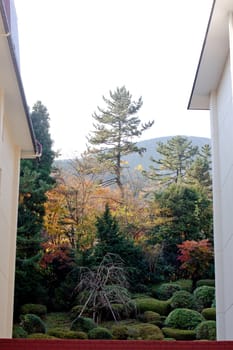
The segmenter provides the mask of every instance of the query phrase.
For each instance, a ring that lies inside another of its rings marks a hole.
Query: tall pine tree
[[[175,136],[167,141],[166,143],[158,142],[156,151],[160,154],[160,158],[158,160],[152,158],[153,165],[150,166],[150,171],[143,173],[148,177],[153,180],[155,180],[158,184],[167,185],[173,183],[177,183],[183,181],[187,171],[198,153],[198,147],[192,145],[192,141],[189,141],[187,137],[181,136]]]
[[[103,97],[104,102],[107,106],[106,109],[98,108],[99,114],[95,113],[93,115],[95,122],[93,125],[95,129],[89,137],[88,140],[91,145],[95,147],[92,151],[96,154],[99,160],[106,163],[107,171],[113,174],[112,182],[117,184],[123,199],[124,195],[124,188],[122,180],[122,172],[123,168],[122,157],[132,153],[137,153],[142,154],[146,149],[138,147],[134,141],[135,137],[141,136],[143,132],[152,126],[153,122],[142,124],[137,114],[142,105],[142,97],[137,102],[132,101],[132,95],[128,92],[124,86],[120,88],[117,88],[115,92],[110,92],[110,99]]]

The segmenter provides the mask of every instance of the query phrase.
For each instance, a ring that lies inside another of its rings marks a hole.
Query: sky
[[[109,90],[113,91],[118,87],[125,86],[132,95],[132,100],[137,100],[141,96],[144,103],[138,115],[142,123],[154,119],[154,125],[141,136],[141,140],[158,137],[180,135],[210,137],[209,111],[188,111],[187,107],[204,38],[213,0],[65,0],[15,0],[18,20],[21,74],[27,101],[30,109],[38,99],[47,107],[50,118],[50,129],[54,150],[60,152],[62,158],[72,157],[81,154],[86,148],[88,134],[94,130],[92,116],[98,106],[105,107],[102,96],[109,97]]]

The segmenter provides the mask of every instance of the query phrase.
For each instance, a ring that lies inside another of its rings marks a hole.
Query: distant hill
[[[135,154],[131,154],[124,158],[124,160],[128,162],[130,170],[131,169],[133,169],[139,165],[139,164],[142,165],[143,169],[147,170],[151,164],[151,160],[150,162],[151,157],[155,159],[159,159],[160,155],[159,154],[156,150],[157,144],[158,142],[167,143],[168,140],[174,137],[175,136],[167,136],[165,137],[155,138],[143,141],[141,141],[137,143],[138,147],[145,147],[146,149],[146,153],[145,151],[141,157],[139,154],[133,153]],[[186,138],[190,141],[192,141],[193,146],[197,146],[200,148],[206,144],[210,144],[210,139],[208,138],[190,136]]]
[[[165,137],[155,138],[147,140],[141,141],[137,143],[138,147],[145,147],[146,149],[146,153],[145,151],[141,157],[138,153],[131,154],[123,158],[128,164],[129,169],[132,170],[139,165],[140,165],[144,168],[142,169],[148,170],[149,166],[151,165],[151,161],[150,160],[152,156],[154,159],[158,159],[160,155],[159,154],[156,150],[157,144],[158,142],[167,143],[168,140],[174,137],[175,136],[167,136]],[[210,144],[210,140],[209,138],[189,136],[185,136],[188,140],[192,141],[193,146],[197,146],[200,148],[206,144]],[[55,165],[61,167],[61,168],[65,168],[69,167],[69,160],[57,160],[56,162],[55,160]]]

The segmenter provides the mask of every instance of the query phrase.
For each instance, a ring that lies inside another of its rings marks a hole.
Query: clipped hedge
[[[196,331],[194,330],[185,330],[172,328],[168,327],[163,327],[162,330],[166,338],[171,338],[177,340],[192,340],[196,339]]]
[[[86,333],[81,331],[74,331],[68,330],[61,328],[52,328],[48,330],[47,334],[54,337],[62,339],[87,339],[88,337]]]
[[[112,333],[114,339],[119,340],[124,340],[128,339],[128,329],[126,325],[118,324],[114,325],[111,329]]]
[[[24,329],[23,327],[19,326],[14,326],[13,328],[12,337],[15,338],[27,338],[28,334]]]
[[[189,329],[194,330],[198,324],[204,321],[204,317],[198,312],[194,310],[183,308],[178,308],[174,310],[167,316],[167,317],[164,324],[168,327],[179,329]]]
[[[84,317],[78,317],[72,322],[71,326],[71,330],[75,331],[79,331],[88,332],[92,329],[96,327],[98,327],[97,326],[94,321],[90,318]]]
[[[35,333],[46,333],[46,327],[44,323],[39,316],[32,314],[27,314],[25,315],[21,315],[21,324],[23,328],[28,334]]]
[[[160,300],[167,300],[172,297],[173,294],[177,291],[181,290],[181,288],[178,284],[174,283],[164,283],[159,286],[159,287],[154,290],[155,294],[156,297]]]
[[[152,311],[145,311],[143,315],[140,315],[140,320],[141,320],[146,323],[154,324],[158,326],[160,326],[162,324],[161,315],[159,313]]]
[[[196,328],[196,337],[197,339],[208,340],[216,340],[216,321],[210,320],[208,321],[204,321],[199,324]]]
[[[200,286],[194,290],[193,294],[195,298],[198,310],[202,310],[202,309],[211,307],[212,304],[215,298],[215,287],[209,286]]]
[[[168,315],[168,314],[170,310],[170,301],[164,301],[153,298],[147,297],[149,298],[140,298],[134,299],[137,310],[139,313],[143,313],[146,311],[153,311],[158,313],[161,315]]]
[[[111,339],[113,338],[112,334],[109,329],[102,327],[98,327],[91,329],[88,333],[88,338],[91,339]]]
[[[183,290],[187,291],[191,293],[193,289],[193,281],[190,279],[178,279],[180,280],[176,280],[174,283],[180,286],[180,289]]]
[[[44,317],[47,313],[47,307],[45,305],[39,304],[34,304],[31,303],[22,305],[21,310],[21,314],[25,315],[26,314],[34,314],[40,317]]]
[[[208,320],[216,320],[216,309],[213,307],[209,308],[207,308],[203,309],[201,313],[207,321]]]
[[[83,308],[83,305],[75,305],[70,311],[70,316],[71,320],[72,320],[76,319],[79,315]],[[82,317],[90,317],[92,315],[92,311],[88,310],[88,308],[86,308],[82,314]]]
[[[48,335],[49,334],[37,333],[31,333],[33,334],[29,334],[27,338],[32,339],[57,339],[56,337]]]
[[[163,332],[161,330],[158,326],[151,324],[146,323],[143,323],[135,325],[131,328],[132,331],[132,328],[136,329],[139,333],[139,337],[135,338],[137,339],[150,340],[163,340],[164,338]]]
[[[213,279],[203,279],[198,281],[197,280],[196,287],[205,286],[210,286],[215,287],[215,280]]]
[[[171,299],[170,304],[172,309],[181,308],[187,308],[191,309],[195,308],[195,299],[193,295],[189,292],[184,290],[182,290],[174,293]]]

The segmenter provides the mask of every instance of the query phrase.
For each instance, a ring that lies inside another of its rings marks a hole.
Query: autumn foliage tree
[[[187,240],[178,245],[179,250],[178,259],[181,263],[180,268],[185,271],[187,276],[193,279],[194,283],[199,279],[205,277],[210,271],[211,264],[213,264],[213,258],[214,254],[212,245],[207,238],[199,241]]]

